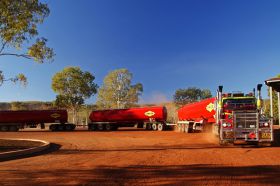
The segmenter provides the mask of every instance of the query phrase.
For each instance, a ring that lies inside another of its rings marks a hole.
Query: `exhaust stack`
[[[218,98],[220,109],[222,105],[221,106],[222,102],[222,96],[223,86],[219,86],[218,89]]]
[[[262,100],[261,96],[261,92],[262,84],[258,84],[257,87],[257,109],[260,110],[261,110],[261,98]]]
[[[220,112],[222,111],[220,111],[222,107],[222,96],[223,86],[220,85],[218,88],[217,93],[217,101],[216,105],[217,103],[216,110],[216,123],[218,123],[220,119]]]

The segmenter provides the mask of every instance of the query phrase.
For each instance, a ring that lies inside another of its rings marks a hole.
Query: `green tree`
[[[179,107],[183,106],[183,105],[197,101],[208,98],[212,97],[211,91],[208,89],[204,89],[202,90],[198,88],[194,87],[190,87],[186,89],[180,89],[176,90],[175,95],[174,93],[173,99],[174,103]]]
[[[201,94],[200,99],[202,99],[211,98],[212,96],[211,91],[208,89],[203,89],[202,91],[201,89]]]
[[[37,25],[43,23],[44,19],[49,15],[49,9],[47,4],[41,3],[37,0],[1,0],[0,3],[0,56],[11,56],[20,57],[24,58],[31,59],[39,63],[43,63],[46,61],[52,61],[55,54],[54,55],[53,49],[46,46],[47,39],[42,37],[41,38],[37,37],[38,35]],[[17,75],[15,78],[7,78],[6,80],[1,70],[0,75],[1,77],[0,81],[1,85],[4,81],[20,81],[26,84],[26,77],[22,74]],[[29,47],[29,43],[33,43]]]
[[[84,103],[85,99],[87,99],[97,92],[97,86],[94,82],[95,77],[89,72],[85,71],[84,73],[79,67],[66,67],[61,71],[55,74],[52,79],[52,89],[58,94],[56,98],[55,102],[57,106],[69,109],[73,112],[73,123],[76,123],[77,113],[79,109]]]
[[[99,90],[98,94],[97,103],[98,108],[106,109],[113,108],[128,108],[134,106],[137,102],[138,104],[139,97],[143,91],[143,87],[141,83],[138,83],[134,85],[131,85],[131,83],[133,75],[126,69],[118,69],[111,72],[104,78],[103,83],[103,84]]]

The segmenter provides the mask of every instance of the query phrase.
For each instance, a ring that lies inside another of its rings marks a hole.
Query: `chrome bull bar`
[[[259,113],[256,111],[235,111],[231,114],[233,114],[233,127],[223,127],[221,123],[220,128],[220,140],[223,141],[234,142],[238,141],[249,142],[269,142],[273,141],[273,127],[270,122],[270,127],[259,127],[260,121]],[[225,119],[220,122],[225,122]]]

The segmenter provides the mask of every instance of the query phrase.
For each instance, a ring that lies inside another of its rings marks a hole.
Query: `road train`
[[[208,127],[212,128],[214,133],[218,136],[221,144],[234,142],[239,140],[247,142],[253,142],[260,143],[273,141],[273,128],[271,120],[263,116],[261,112],[261,84],[257,86],[258,96],[256,96],[252,93],[246,94],[240,92],[223,94],[222,91],[223,86],[219,86],[216,97],[203,100],[193,103],[188,104],[177,110],[178,120],[175,125],[166,123],[167,117],[167,110],[164,106],[131,108],[123,109],[97,110],[91,112],[89,117],[90,121],[87,126],[89,131],[107,131],[116,130],[120,127],[137,126],[137,128],[143,128],[147,130],[158,130],[160,131],[168,129],[176,125],[179,131],[189,133],[189,132],[202,131]],[[48,122],[50,131],[73,131],[76,125],[67,122],[68,115],[66,110],[26,110],[24,111],[0,111],[0,131],[16,131],[28,127],[37,127],[39,124],[43,130]]]

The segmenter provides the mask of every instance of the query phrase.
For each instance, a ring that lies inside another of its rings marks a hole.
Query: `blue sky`
[[[54,48],[56,55],[54,63],[39,64],[22,58],[0,57],[0,69],[4,71],[6,77],[11,77],[19,73],[24,73],[28,78],[29,85],[25,88],[9,82],[0,87],[0,101],[24,101],[28,100],[51,101],[55,99],[55,94],[51,89],[51,79],[54,74],[67,66],[79,66],[83,70],[90,71],[96,78],[95,82],[101,87],[103,79],[110,71],[120,68],[126,68],[133,73],[133,83],[143,83],[144,91],[141,102],[158,102],[171,100],[176,89],[189,87],[208,88],[214,94],[218,85],[224,85],[224,91],[251,91],[256,85],[280,73],[280,1],[234,0],[230,1],[224,0],[106,0],[83,0],[79,1],[69,0],[47,0],[51,11],[50,15],[40,27],[39,34],[49,39],[48,45]],[[96,95],[86,102],[95,103]],[[265,98],[268,94],[264,89],[262,93]]]

